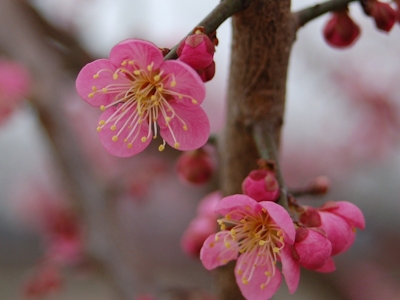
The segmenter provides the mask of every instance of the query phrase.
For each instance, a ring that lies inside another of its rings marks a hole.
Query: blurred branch
[[[315,5],[301,10],[293,13],[297,21],[297,29],[303,26],[310,21],[328,12],[338,10],[344,9],[350,2],[359,1],[357,0],[331,0],[326,2]]]
[[[234,14],[246,8],[251,0],[222,0],[199,24],[194,27],[204,27],[207,34],[211,33],[217,29],[223,22]],[[165,57],[165,59],[176,59],[177,57],[176,51],[179,45],[184,39],[182,39],[178,44],[174,46],[171,50]],[[190,31],[187,36],[194,33]]]

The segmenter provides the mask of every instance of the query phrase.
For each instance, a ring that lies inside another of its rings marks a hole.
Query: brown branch
[[[328,12],[343,9],[351,2],[357,1],[359,0],[331,0],[326,2],[315,5],[301,10],[293,13],[297,21],[297,29],[303,26],[310,21]]]
[[[212,33],[214,31],[227,19],[236,13],[246,8],[251,0],[222,0],[199,24],[194,27],[204,27],[206,34]],[[176,51],[179,45],[184,39],[182,39],[178,44],[174,46],[171,50],[165,57],[165,59],[176,59],[177,57]],[[187,36],[193,33],[193,31],[190,31]]]

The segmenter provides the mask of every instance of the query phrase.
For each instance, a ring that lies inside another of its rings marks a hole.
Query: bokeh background
[[[337,271],[331,274],[318,274],[303,270],[299,292],[289,297],[284,283],[274,299],[303,299],[394,300],[400,297],[400,187],[399,111],[400,99],[400,62],[397,57],[400,50],[400,28],[397,23],[389,34],[378,31],[371,20],[363,14],[358,4],[351,4],[351,15],[361,28],[361,37],[351,48],[338,50],[329,47],[323,39],[322,30],[329,17],[325,15],[307,25],[299,31],[291,56],[281,160],[288,187],[301,187],[317,176],[326,174],[331,180],[330,192],[322,198],[301,198],[302,203],[318,206],[328,200],[348,200],[358,205],[365,214],[367,225],[366,230],[357,234],[356,243],[349,251],[336,257]],[[200,187],[186,185],[177,179],[174,164],[179,154],[171,150],[161,154],[153,149],[128,161],[109,158],[97,141],[94,132],[98,112],[76,96],[72,79],[67,90],[52,89],[53,96],[64,103],[59,109],[65,113],[81,144],[71,147],[80,147],[103,182],[127,179],[132,192],[119,195],[115,207],[119,222],[134,251],[126,255],[134,257],[136,285],[132,286],[132,300],[140,293],[172,293],[186,289],[212,291],[210,276],[196,259],[185,256],[179,244],[182,233],[195,214],[197,204],[204,195],[216,189],[217,175],[211,183]],[[0,299],[23,299],[23,287],[42,259],[45,248],[41,231],[34,226],[36,204],[31,204],[39,186],[50,192],[52,198],[64,198],[57,176],[57,168],[52,147],[40,123],[36,106],[27,101],[21,104],[15,112],[0,128]],[[217,4],[216,0],[192,1],[170,0],[37,0],[29,2],[47,22],[71,34],[93,58],[107,57],[111,47],[123,39],[135,37],[149,40],[161,47],[172,47]],[[81,265],[63,269],[63,288],[45,299],[117,299],[121,297],[109,275],[91,266]],[[229,66],[230,24],[229,19],[217,31],[219,42],[215,56],[217,71],[215,78],[207,84],[207,97],[203,106],[210,118],[213,133],[218,134],[223,129],[226,85]],[[293,11],[318,2],[309,0],[293,0]],[[9,51],[0,47],[0,57],[14,59]],[[0,10],[7,11],[9,0],[1,0]],[[0,17],[0,29],[6,32],[8,24]]]

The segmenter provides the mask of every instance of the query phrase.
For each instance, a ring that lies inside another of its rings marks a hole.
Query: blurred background
[[[10,113],[0,119],[0,299],[136,299],[140,295],[155,295],[160,299],[207,299],[212,292],[212,278],[197,259],[187,256],[180,246],[181,237],[190,220],[195,217],[197,204],[206,194],[218,189],[216,174],[208,184],[198,186],[188,185],[178,179],[175,163],[180,153],[169,149],[159,155],[154,142],[148,151],[128,159],[111,158],[99,143],[95,129],[99,112],[80,99],[74,89],[74,78],[82,65],[92,59],[107,57],[110,50],[116,43],[127,38],[144,38],[161,47],[172,47],[220,1],[146,0],[0,0],[0,67],[21,80],[18,97],[27,101],[15,100]],[[400,191],[398,181],[400,177],[399,125],[400,86],[397,82],[399,77],[400,28],[397,23],[389,34],[377,30],[371,18],[366,17],[356,3],[349,7],[351,15],[362,31],[361,36],[351,48],[335,50],[326,44],[321,32],[330,15],[323,16],[300,29],[291,56],[281,160],[286,181],[289,187],[302,187],[319,175],[327,175],[331,181],[330,193],[321,198],[303,198],[300,203],[318,206],[329,200],[345,200],[355,203],[365,213],[367,229],[357,233],[356,242],[350,250],[336,257],[337,271],[331,274],[320,274],[303,270],[299,290],[290,297],[284,284],[274,299],[346,299],[351,300],[400,299]],[[219,42],[214,59],[217,67],[216,77],[206,84],[207,96],[203,106],[209,116],[213,133],[217,135],[223,130],[225,97],[229,64],[230,24],[229,19],[217,31]],[[309,0],[293,0],[292,7],[296,10],[318,2]],[[16,80],[0,86],[0,102],[4,101],[6,87],[15,84]],[[65,124],[68,129],[65,134],[59,135],[58,124]],[[60,169],[72,170],[72,179]],[[85,199],[81,204],[71,200],[77,197]],[[14,65],[7,67],[5,61],[12,61]]]

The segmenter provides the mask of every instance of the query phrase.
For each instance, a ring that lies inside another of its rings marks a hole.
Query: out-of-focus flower
[[[308,227],[318,227],[323,229],[332,245],[332,251],[331,256],[344,252],[354,243],[356,228],[365,229],[365,219],[360,209],[352,203],[345,201],[329,201],[318,209],[307,207],[304,213],[300,217],[300,221]]]
[[[342,48],[347,47],[353,44],[360,34],[360,29],[358,25],[354,23],[354,22],[350,17],[347,9],[341,11],[337,11],[333,13],[331,18],[326,25],[323,32],[324,37],[326,41],[329,45],[333,47]]]
[[[190,223],[184,233],[181,239],[181,247],[185,253],[191,256],[198,257],[202,246],[204,242],[209,236],[217,231],[216,225],[217,219],[217,215],[214,211],[217,204],[222,198],[221,192],[217,191],[208,195],[199,202],[197,209],[197,215]]]
[[[388,32],[392,29],[393,26],[396,21],[396,11],[387,3],[382,2],[375,0],[368,0],[363,7],[366,14],[371,16],[374,19],[376,27],[381,30]]]
[[[274,173],[268,170],[254,170],[246,177],[242,184],[242,189],[244,194],[259,202],[262,201],[276,201],[279,196],[279,184]]]
[[[237,259],[235,270],[236,281],[243,295],[247,299],[261,300],[270,299],[276,292],[281,282],[281,274],[276,265],[279,260],[282,264],[282,270],[291,294],[297,289],[299,278],[299,266],[292,257],[290,246],[295,242],[295,229],[292,221],[287,211],[279,205],[270,201],[258,202],[245,195],[234,195],[223,198],[217,205],[215,211],[225,217],[217,221],[221,227],[221,231],[208,237],[201,250],[200,257],[206,269],[210,270],[225,264],[230,261]]]
[[[28,94],[30,86],[30,78],[27,70],[21,65],[17,63],[10,61],[0,59],[0,125],[7,120],[21,100]]]
[[[205,97],[205,87],[198,75],[185,63],[177,61],[164,61],[162,53],[154,44],[141,40],[129,39],[118,44],[111,50],[109,59],[100,59],[86,65],[79,74],[76,81],[76,88],[81,97],[91,105],[99,107],[104,111],[99,120],[98,132],[103,145],[109,153],[122,157],[132,156],[144,150],[153,138],[157,137],[159,132],[164,141],[159,148],[161,152],[167,143],[176,149],[185,150],[197,149],[206,143],[210,130],[209,120],[203,109],[199,106]]]
[[[59,268],[53,265],[44,263],[44,264],[38,267],[28,280],[24,283],[23,292],[24,296],[28,299],[41,299],[46,296],[55,292],[59,291],[62,285],[62,280]]]
[[[196,150],[185,152],[179,157],[176,165],[178,177],[184,182],[195,184],[201,184],[205,183],[210,180],[214,172],[215,168],[215,162],[211,156],[210,150],[203,147]]]

